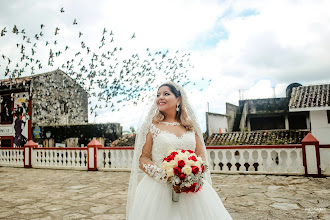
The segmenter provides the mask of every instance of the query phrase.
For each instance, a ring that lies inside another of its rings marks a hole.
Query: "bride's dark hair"
[[[176,98],[180,97],[181,99],[181,103],[179,106],[180,111],[177,111],[176,118],[185,128],[188,131],[192,131],[193,129],[193,125],[192,121],[188,118],[182,99],[180,91],[177,90],[173,85],[169,84],[162,84],[158,89],[158,90],[162,87],[166,86],[170,88],[170,91],[174,94]],[[158,122],[163,121],[165,117],[163,113],[158,110],[156,115],[153,118],[153,122]]]

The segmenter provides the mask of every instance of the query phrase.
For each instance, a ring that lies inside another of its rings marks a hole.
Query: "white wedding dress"
[[[196,193],[179,193],[179,202],[172,202],[172,187],[170,184],[159,181],[147,175],[145,175],[136,188],[136,192],[131,211],[128,219],[141,220],[213,220],[232,219],[230,215],[223,205],[221,200],[218,195],[209,183],[205,180],[201,190]],[[153,138],[152,155],[152,161],[160,168],[163,158],[167,156],[169,151],[178,149],[195,150],[196,143],[195,134],[194,132],[186,132],[181,137],[177,137],[175,134],[156,128],[156,126],[152,124],[150,130]]]

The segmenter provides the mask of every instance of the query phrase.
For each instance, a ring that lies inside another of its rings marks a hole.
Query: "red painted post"
[[[101,143],[94,138],[87,146],[87,155],[88,167],[88,171],[97,171],[97,149],[103,147]]]
[[[321,175],[320,158],[319,145],[319,141],[310,133],[308,133],[304,138],[302,141],[302,146],[303,164],[305,168],[305,176],[320,177]]]
[[[32,162],[31,157],[32,159],[32,154],[33,148],[37,148],[38,146],[39,145],[31,140],[29,140],[24,146],[24,168],[32,168]]]

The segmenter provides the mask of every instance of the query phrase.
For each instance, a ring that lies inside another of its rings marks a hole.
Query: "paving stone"
[[[97,214],[101,214],[106,212],[112,208],[110,205],[97,204],[95,205],[94,206],[90,208],[90,211]]]
[[[125,220],[126,200],[129,177],[129,172],[94,172],[67,170],[35,169],[0,167],[0,219],[37,219],[41,220],[58,219],[94,219],[99,220],[106,219]],[[258,219],[330,219],[330,178],[308,178],[301,176],[257,175],[234,175],[212,174],[213,187],[221,198],[224,205],[235,220]]]
[[[52,217],[50,216],[45,216],[47,217],[35,218],[32,220],[52,220]]]
[[[285,210],[300,209],[300,208],[297,204],[283,203],[273,203],[275,204],[271,204],[270,206],[278,209]]]

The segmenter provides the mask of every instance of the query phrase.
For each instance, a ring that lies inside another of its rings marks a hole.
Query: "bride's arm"
[[[196,145],[195,153],[203,159],[203,161],[206,161],[205,153],[204,150],[203,145],[198,135],[196,134],[198,133],[195,133]]]
[[[139,164],[140,169],[142,170],[151,177],[159,181],[163,182],[167,182],[167,178],[166,173],[162,168],[160,168],[156,165],[153,163],[151,155],[153,142],[151,133],[149,131],[146,137],[146,142],[144,146],[143,145],[142,153],[140,157]]]

